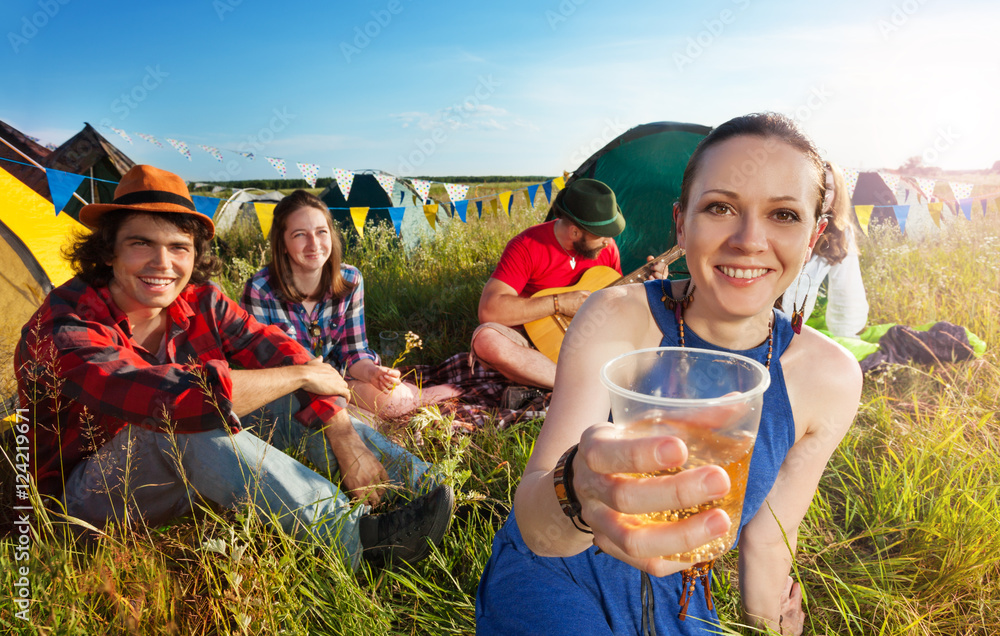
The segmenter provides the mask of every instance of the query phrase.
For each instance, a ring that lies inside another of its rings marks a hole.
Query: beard
[[[581,238],[573,242],[572,247],[575,253],[583,260],[596,260],[605,247],[603,245],[593,248],[588,249],[585,239]]]

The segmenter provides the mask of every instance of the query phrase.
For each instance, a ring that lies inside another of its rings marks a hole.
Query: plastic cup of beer
[[[691,348],[662,347],[634,351],[609,361],[601,370],[601,380],[610,391],[613,422],[621,438],[645,438],[657,436],[673,436],[682,440],[688,448],[688,461],[680,468],[633,476],[648,477],[669,474],[706,465],[719,465],[729,474],[731,489],[723,498],[695,507],[636,515],[641,523],[676,522],[711,508],[723,508],[733,524],[727,534],[692,551],[662,556],[671,561],[698,563],[716,558],[725,553],[733,546],[740,523],[750,461],[759,425],[763,395],[770,383],[769,372],[763,365],[746,357],[725,352]]]

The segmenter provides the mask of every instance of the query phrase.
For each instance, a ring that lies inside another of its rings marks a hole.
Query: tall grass
[[[1000,634],[1000,420],[997,415],[1000,392],[1000,256],[997,217],[953,224],[935,240],[915,245],[889,232],[876,232],[862,251],[872,321],[915,325],[945,319],[970,328],[989,344],[981,360],[934,368],[895,366],[881,375],[866,377],[859,418],[833,457],[800,532],[796,574],[806,591],[807,634]],[[428,408],[399,433],[403,443],[425,458],[445,465],[461,489],[456,520],[440,551],[417,565],[351,572],[328,550],[292,540],[241,511],[208,512],[164,528],[117,530],[89,544],[79,544],[38,514],[30,567],[34,602],[31,625],[16,619],[8,594],[17,578],[12,539],[0,539],[0,634],[473,634],[476,582],[489,555],[493,533],[509,512],[513,492],[540,425],[538,421],[466,435],[455,433],[448,420]],[[384,329],[417,331],[426,343],[419,362],[435,362],[466,348],[480,291],[508,237],[541,218],[541,209],[528,209],[521,198],[512,220],[486,217],[449,225],[438,238],[407,257],[391,232],[372,227],[349,248],[344,260],[360,267],[365,277],[369,333]],[[222,284],[229,294],[239,294],[246,274],[260,266],[262,239],[248,234],[228,261]],[[734,555],[728,555],[717,569],[716,597],[727,632],[740,632]]]

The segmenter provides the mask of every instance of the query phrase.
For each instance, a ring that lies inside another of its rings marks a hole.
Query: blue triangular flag
[[[406,193],[402,190],[399,191],[400,198],[399,203],[402,205],[405,194]]]
[[[211,218],[213,218],[221,200],[219,198],[194,195],[192,197],[197,211]]]
[[[477,200],[476,202],[478,218],[481,218],[482,214],[483,202],[482,200]]]
[[[531,185],[527,187],[527,192],[530,203],[533,207],[539,184],[534,184],[536,185]]]
[[[900,229],[901,233],[905,233],[905,227],[910,205],[896,205],[892,207]]]
[[[467,212],[468,200],[461,200],[454,204],[454,209],[463,223],[467,222],[466,218]]]
[[[405,207],[388,207],[389,214],[394,226],[395,231],[399,236],[401,232],[401,225],[404,217]]]
[[[982,208],[983,215],[986,216],[987,210],[988,201],[985,197],[979,201],[981,202],[980,203]]]
[[[551,202],[552,188],[553,187],[552,180],[548,180],[542,184],[543,189],[547,202]]]
[[[967,220],[971,220],[971,210],[973,199],[968,198],[966,199],[961,199],[959,202],[961,208],[967,219]]]
[[[81,175],[46,168],[46,173],[48,181],[49,189],[56,215],[58,215],[66,206],[85,177]]]

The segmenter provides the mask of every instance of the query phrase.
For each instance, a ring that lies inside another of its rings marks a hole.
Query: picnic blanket
[[[399,368],[407,380],[421,385],[453,384],[464,392],[461,397],[448,400],[437,405],[443,415],[454,415],[454,427],[470,432],[488,425],[494,425],[503,428],[519,421],[543,416],[551,397],[551,392],[538,390],[527,402],[515,408],[506,408],[503,403],[505,390],[517,386],[501,374],[480,364],[470,369],[468,352],[453,355],[437,365],[416,365]]]

